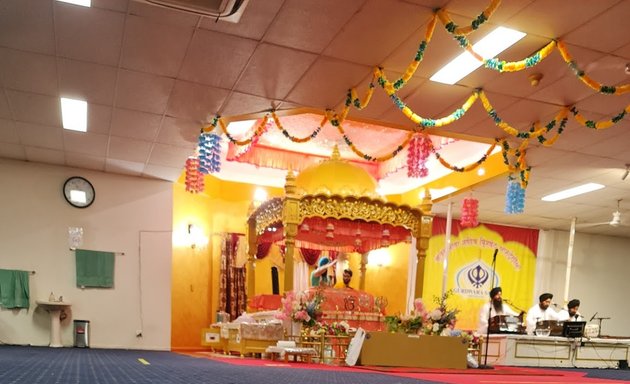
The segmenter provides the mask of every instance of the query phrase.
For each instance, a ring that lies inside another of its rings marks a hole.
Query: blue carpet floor
[[[192,384],[202,383],[223,384],[253,383],[260,384],[323,384],[327,383],[342,384],[362,383],[371,384],[432,384],[436,382],[388,376],[381,374],[359,373],[321,370],[249,367],[232,365],[207,359],[191,357],[168,352],[125,350],[115,350],[32,347],[0,346],[0,384],[72,384],[76,383],[103,384],[115,383],[124,384],[132,383],[137,384],[181,383]],[[150,365],[144,364],[137,359],[145,359]]]
[[[367,373],[345,372],[341,370],[295,369],[236,365],[204,358],[199,358],[168,352],[132,350],[115,350],[6,346],[0,346],[0,384],[73,384],[77,383],[102,384],[114,383],[119,384],[155,384],[167,383],[206,384],[237,384],[244,383],[267,384],[393,384],[434,384],[440,382],[391,376],[383,373]],[[616,380],[620,383],[630,383],[630,370],[596,369],[574,369],[573,371],[587,372],[587,378]]]

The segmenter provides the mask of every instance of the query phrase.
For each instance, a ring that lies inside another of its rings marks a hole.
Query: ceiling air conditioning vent
[[[236,23],[238,22],[249,0],[139,0],[139,1],[171,9],[192,13],[203,16],[215,18],[225,21]]]

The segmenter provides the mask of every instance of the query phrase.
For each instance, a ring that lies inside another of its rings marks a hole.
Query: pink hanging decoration
[[[185,188],[187,192],[198,193],[203,192],[204,188],[204,179],[203,175],[199,171],[199,159],[195,157],[190,157],[186,160],[185,169]]]
[[[429,171],[426,165],[426,163],[433,149],[431,138],[426,135],[415,135],[410,142],[408,152],[407,162],[408,170],[408,177],[413,178],[420,178],[428,176]]]
[[[478,200],[472,197],[463,198],[461,212],[460,225],[465,228],[470,228],[475,227],[479,224],[478,221]]]

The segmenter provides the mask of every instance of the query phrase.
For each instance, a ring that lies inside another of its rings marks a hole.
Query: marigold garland
[[[436,157],[441,164],[445,167],[450,169],[456,172],[467,172],[471,171],[475,169],[480,165],[487,160],[488,157],[492,152],[498,143],[495,139],[495,142],[490,146],[486,152],[481,158],[474,162],[464,167],[458,167],[452,165],[442,158],[439,152],[435,152]]]
[[[609,120],[602,121],[596,122],[591,120],[587,120],[583,115],[582,116],[574,105],[570,110],[574,116],[576,121],[583,126],[593,129],[600,130],[606,129],[611,127],[623,119],[630,111],[630,105],[627,105],[624,110]]]
[[[567,50],[564,41],[558,41],[558,49],[561,55],[570,68],[581,81],[592,89],[602,94],[619,95],[630,92],[630,84],[615,86],[602,85],[602,84],[594,80],[590,77],[581,69],[580,69]]]
[[[470,26],[460,27],[455,24],[452,20],[449,15],[445,10],[441,9],[437,11],[437,15],[439,16],[440,20],[445,26],[450,33],[454,35],[467,35],[476,30],[492,16],[498,7],[501,3],[501,0],[492,0],[488,7],[473,20]]]
[[[332,125],[336,127],[342,136],[344,141],[355,154],[360,157],[366,160],[376,162],[383,162],[391,159],[398,155],[408,144],[412,138],[414,133],[410,131],[407,136],[403,142],[392,152],[386,155],[380,156],[373,156],[360,151],[346,134],[342,126],[342,122],[336,114],[332,110],[327,110],[326,112],[328,119]]]
[[[227,130],[225,123],[222,118],[218,115],[217,119],[222,131],[231,142],[236,145],[241,146],[247,145],[251,143],[255,138],[259,136],[266,131],[266,127],[269,117],[267,113],[252,135],[252,136],[247,139],[242,140],[238,140],[233,137]],[[216,123],[215,121],[214,127],[216,127]]]
[[[302,138],[299,138],[291,135],[282,125],[275,111],[272,111],[271,114],[277,128],[282,132],[284,136],[291,140],[292,142],[299,143],[304,143],[316,138],[321,131],[323,127],[329,119],[325,116],[324,116],[318,127],[309,135]]]

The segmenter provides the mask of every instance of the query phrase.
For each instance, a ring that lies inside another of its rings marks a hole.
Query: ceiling
[[[237,24],[163,8],[134,0],[93,0],[91,9],[50,0],[0,0],[0,157],[175,181],[181,174],[186,158],[194,153],[199,130],[216,114],[237,118],[259,117],[271,107],[283,112],[297,108],[341,110],[348,88],[353,87],[363,96],[372,77],[373,66],[383,66],[389,79],[397,79],[414,57],[434,8],[445,8],[456,23],[465,27],[490,4],[490,0],[249,0]],[[480,201],[479,221],[548,229],[569,229],[572,216],[580,223],[608,221],[619,204],[623,222],[630,225],[630,178],[622,180],[625,164],[630,163],[630,118],[626,118],[610,128],[598,131],[581,126],[570,116],[566,129],[554,146],[547,147],[531,142],[526,159],[532,170],[523,214],[504,214],[506,178],[498,178],[475,187],[472,194]],[[450,87],[427,80],[436,70],[462,51],[439,22],[417,72],[399,94],[415,113],[430,118],[444,117],[461,106],[476,88],[482,88],[503,120],[520,130],[528,130],[534,121],[549,122],[562,106],[575,105],[588,120],[608,120],[630,105],[630,95],[600,95],[578,80],[556,50],[538,65],[523,71],[503,74],[482,67]],[[554,38],[561,38],[581,68],[594,79],[606,85],[630,84],[625,68],[630,61],[630,0],[504,0],[489,20],[468,37],[473,43],[500,24],[527,33],[526,37],[498,57],[505,60],[519,60],[533,54]],[[488,143],[495,137],[506,137],[477,101],[463,118],[433,133]],[[414,126],[377,85],[371,102],[364,110],[351,109],[349,118],[409,130]],[[88,100],[88,133],[64,131],[61,127],[59,96]],[[606,185],[602,190],[554,203],[542,202],[540,196],[589,181]],[[260,175],[261,168],[224,164],[221,178]],[[577,231],[630,237],[630,227],[601,225]],[[461,195],[434,205],[434,213],[444,215],[451,201],[457,218]],[[391,143],[363,132],[361,142],[376,151],[375,143]],[[544,75],[537,86],[532,86],[528,77],[536,72]],[[328,137],[319,143],[344,145],[342,140]],[[441,172],[435,164],[430,172]]]

